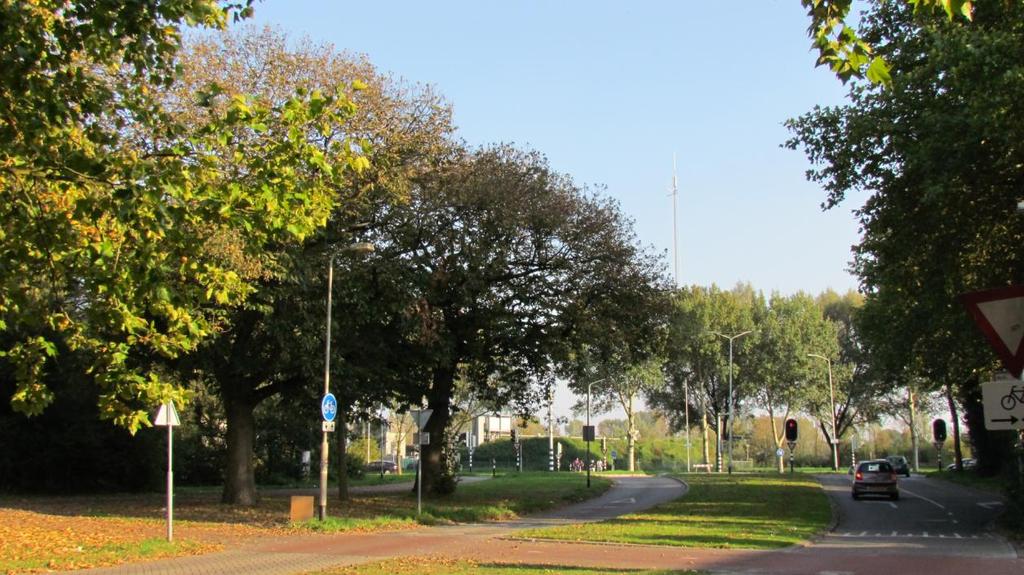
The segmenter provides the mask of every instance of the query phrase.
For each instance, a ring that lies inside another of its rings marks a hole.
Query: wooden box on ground
[[[297,522],[306,521],[312,519],[314,515],[314,496],[292,496],[290,502],[290,521]]]

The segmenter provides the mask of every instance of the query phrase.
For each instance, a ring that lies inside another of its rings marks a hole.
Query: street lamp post
[[[832,433],[831,441],[832,445],[833,461],[833,470],[838,471],[838,456],[836,430],[836,419],[835,398],[831,364],[831,360],[826,356],[818,354],[806,354],[810,357],[818,358],[826,361],[828,368],[828,379],[830,394],[831,425]]]
[[[329,257],[328,270],[327,296],[326,309],[325,352],[324,379],[324,398],[330,393],[331,321],[334,253]],[[321,522],[326,519],[326,506],[329,458],[329,451],[328,432],[325,425],[322,434],[320,470],[320,493],[318,518]],[[360,253],[367,253],[375,251],[373,244],[362,242],[347,246],[344,251]]]
[[[733,344],[734,340],[749,334],[754,330],[748,330],[743,332],[730,336],[717,332],[710,332],[716,335],[724,338],[729,341],[729,384],[728,403],[727,428],[729,433],[728,444],[728,473],[732,475],[733,467],[733,457],[732,453],[733,437],[733,431],[732,427],[733,417]]]
[[[609,378],[603,378],[598,380],[590,382],[587,387],[587,399],[586,422],[586,427],[590,427],[591,390],[593,385],[607,380]],[[587,460],[586,464],[587,470],[587,487],[591,487],[591,442],[588,434],[587,447]]]

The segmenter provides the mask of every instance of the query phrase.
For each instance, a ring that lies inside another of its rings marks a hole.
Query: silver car
[[[855,500],[865,495],[883,495],[895,500],[899,499],[898,477],[888,460],[868,460],[860,463],[856,470],[852,487],[852,496]]]

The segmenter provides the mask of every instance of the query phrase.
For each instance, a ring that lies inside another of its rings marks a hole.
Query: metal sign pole
[[[154,425],[159,426],[167,426],[168,430],[167,457],[167,483],[166,506],[166,535],[168,543],[173,541],[173,426],[180,425],[180,421],[173,403],[168,402],[161,405],[155,418]]]
[[[173,542],[173,459],[172,455],[173,449],[173,426],[167,424],[168,432],[167,489],[167,516],[166,533],[168,542]]]

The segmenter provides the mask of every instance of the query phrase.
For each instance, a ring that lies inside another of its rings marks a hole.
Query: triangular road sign
[[[180,421],[173,402],[169,402],[161,405],[155,419],[154,425],[159,426],[180,426]]]
[[[1024,286],[1010,286],[1001,288],[969,293],[961,296],[961,300],[967,308],[1008,371],[1015,377],[1020,378],[1024,362]]]

